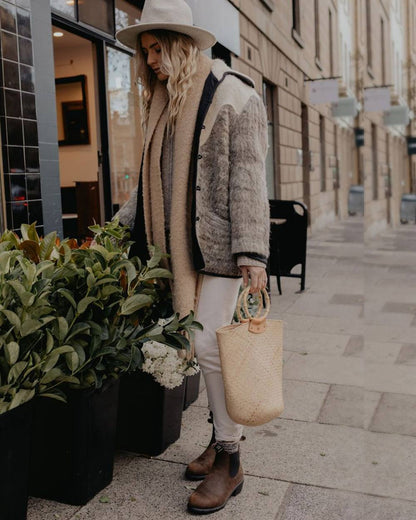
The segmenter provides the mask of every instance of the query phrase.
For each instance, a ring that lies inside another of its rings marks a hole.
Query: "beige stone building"
[[[270,0],[229,0],[240,12],[241,52],[232,58],[233,67],[253,77],[265,100],[268,109],[272,147],[268,163],[268,181],[270,197],[303,201],[309,207],[312,230],[322,227],[337,218],[345,218],[348,214],[348,195],[350,186],[364,184],[366,225],[370,235],[389,225],[397,226],[400,221],[400,203],[402,194],[415,191],[416,157],[407,155],[407,136],[416,136],[415,120],[406,125],[386,125],[384,112],[364,112],[364,93],[366,88],[389,86],[392,106],[415,111],[416,97],[416,0],[296,0],[281,2]],[[309,80],[333,77],[338,78],[341,101],[360,102],[361,109],[356,116],[334,117],[330,103],[311,105],[308,93]],[[364,130],[364,146],[356,146],[355,128]]]
[[[340,63],[341,45],[339,26],[339,10],[344,2],[331,0],[304,0],[281,2],[240,0],[233,2],[240,11],[241,55],[233,60],[234,67],[252,76],[258,86],[262,86],[268,110],[270,123],[273,127],[274,135],[273,173],[270,167],[268,173],[271,198],[292,199],[303,201],[309,208],[312,229],[323,227],[336,218],[344,218],[347,214],[347,198],[349,185],[357,182],[353,158],[354,146],[353,118],[341,119],[332,117],[330,104],[311,105],[309,101],[309,80],[322,78],[339,77],[339,82],[345,95],[350,88],[351,75],[350,56],[346,56],[344,62]],[[353,30],[353,2],[345,2],[349,31]],[[274,184],[269,180],[274,174]]]
[[[387,85],[390,92],[392,111],[408,113],[415,109],[415,58],[416,4],[415,0],[360,0],[358,4],[356,23],[357,31],[356,49],[357,95],[362,100],[364,89],[369,87]],[[400,222],[400,204],[402,195],[415,190],[415,156],[409,156],[407,148],[407,138],[416,135],[414,120],[404,124],[389,125],[384,112],[363,112],[357,119],[357,125],[365,128],[365,145],[360,153],[360,160],[364,178],[365,190],[365,211],[367,232],[371,236],[387,225],[397,226]]]

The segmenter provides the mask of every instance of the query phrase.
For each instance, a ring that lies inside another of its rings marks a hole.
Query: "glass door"
[[[102,147],[100,131],[101,117],[98,103],[96,43],[61,27],[53,26],[56,105],[59,152],[59,162],[63,219],[63,231],[65,237],[76,237],[81,240],[91,235],[89,228],[95,222],[102,223],[102,203],[100,196],[101,165],[100,156]]]
[[[107,46],[106,51],[107,90],[108,106],[108,125],[112,198],[113,214],[126,202],[137,185],[141,161],[141,153],[143,141],[139,97],[139,88],[136,81],[134,58],[129,54],[112,47]]]

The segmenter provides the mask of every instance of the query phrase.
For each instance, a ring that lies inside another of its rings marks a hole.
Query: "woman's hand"
[[[246,266],[242,265],[240,268],[243,278],[244,287],[247,287],[250,282],[250,293],[254,294],[266,288],[267,284],[267,276],[266,269],[262,267],[254,266]]]

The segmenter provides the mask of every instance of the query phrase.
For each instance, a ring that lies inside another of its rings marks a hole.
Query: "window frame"
[[[265,106],[267,115],[267,122],[268,128],[271,123],[272,129],[272,142],[268,142],[269,146],[273,151],[273,189],[275,198],[280,198],[280,165],[279,154],[280,148],[278,112],[278,89],[276,85],[265,78],[263,78],[262,85],[262,94],[263,102]]]
[[[334,35],[333,26],[333,17],[331,9],[329,7],[328,11],[328,15],[329,35],[329,73],[330,77],[334,76],[334,52],[333,45],[334,47],[334,42],[333,33]]]
[[[371,126],[371,143],[372,151],[371,149],[372,159],[372,196],[373,200],[378,200],[379,194],[378,164],[377,141],[377,128],[376,124],[372,123]]]
[[[383,17],[380,17],[380,27],[381,49],[381,68],[382,84],[386,84],[387,83],[386,76],[386,59],[385,54],[386,50],[385,41],[385,25]]]
[[[75,18],[67,15],[61,11],[57,10],[51,4],[52,22],[53,23],[60,20],[64,22],[69,27],[80,27],[85,29],[91,33],[99,36],[108,41],[115,41],[116,22],[116,18],[115,11],[116,4],[115,0],[109,0],[112,4],[112,17],[113,29],[112,33],[103,30],[95,26],[89,24],[81,20],[80,21],[79,12],[78,0],[74,0],[75,4]]]
[[[319,125],[320,147],[320,192],[327,192],[326,171],[326,141],[325,137],[326,131],[325,118],[321,113],[319,116]]]
[[[320,3],[319,5],[319,0],[314,0],[315,27],[315,63],[318,67],[321,71],[322,70],[321,59],[321,51],[320,32],[319,21],[320,23],[319,11]]]
[[[367,60],[367,69],[368,73],[373,80],[374,78],[374,74],[372,69],[373,67],[373,55],[372,42],[371,19],[371,0],[366,0],[366,38]]]
[[[300,6],[300,0],[292,0],[292,29],[291,31],[292,37],[301,48],[304,48],[304,43],[301,36],[301,28],[300,11],[301,13]]]

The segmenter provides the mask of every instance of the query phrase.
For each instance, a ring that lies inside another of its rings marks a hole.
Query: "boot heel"
[[[240,483],[235,489],[232,494],[232,496],[237,496],[242,490],[244,481]]]

